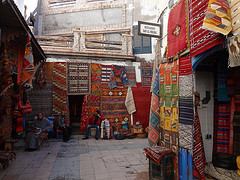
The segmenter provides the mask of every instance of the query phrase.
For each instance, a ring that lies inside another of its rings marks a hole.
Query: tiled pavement
[[[26,152],[21,148],[15,151],[17,154],[17,160],[11,163],[9,167],[5,170],[0,172],[0,179],[7,180],[24,180],[31,179],[41,180],[54,179],[59,180],[63,179],[82,180],[125,180],[127,179],[148,180],[148,162],[142,152],[147,145],[147,139],[136,139],[117,140],[113,139],[107,140],[96,140],[93,138],[86,140],[82,140],[82,136],[74,136],[70,141],[66,143],[56,140],[51,140],[49,148],[45,143],[40,151]]]

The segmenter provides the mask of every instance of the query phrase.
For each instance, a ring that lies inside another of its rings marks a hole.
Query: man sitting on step
[[[82,140],[89,139],[89,130],[92,128],[96,128],[96,130],[95,139],[98,140],[99,136],[99,128],[102,120],[104,120],[104,119],[103,115],[102,117],[98,108],[97,107],[94,113],[94,114],[89,117],[89,125],[88,125],[86,130],[85,133],[85,137],[81,139],[84,139]]]

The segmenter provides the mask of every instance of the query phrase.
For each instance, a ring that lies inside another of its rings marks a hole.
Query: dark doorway
[[[69,103],[70,119],[72,129],[72,133],[76,135],[77,135],[81,134],[80,127],[81,115],[82,107],[84,96],[85,95],[75,95],[73,96],[69,96]]]

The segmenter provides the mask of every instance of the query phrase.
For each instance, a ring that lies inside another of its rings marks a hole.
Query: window
[[[139,36],[138,33],[138,26],[133,26],[133,54],[141,54],[152,53],[151,42],[151,37],[143,36]]]

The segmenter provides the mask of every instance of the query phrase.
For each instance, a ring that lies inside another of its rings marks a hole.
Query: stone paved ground
[[[5,170],[0,172],[0,179],[7,180],[26,180],[31,179],[41,180],[54,179],[59,180],[63,179],[80,180],[127,180],[125,179],[134,180],[148,180],[148,161],[143,153],[143,148],[147,147],[147,139],[136,139],[117,140],[113,139],[109,140],[96,140],[93,138],[86,140],[82,140],[82,136],[75,136],[67,143],[57,140],[50,140],[50,148],[45,143],[40,151],[28,152],[24,151],[22,147],[15,151],[17,154],[17,160],[11,163],[9,167]]]

